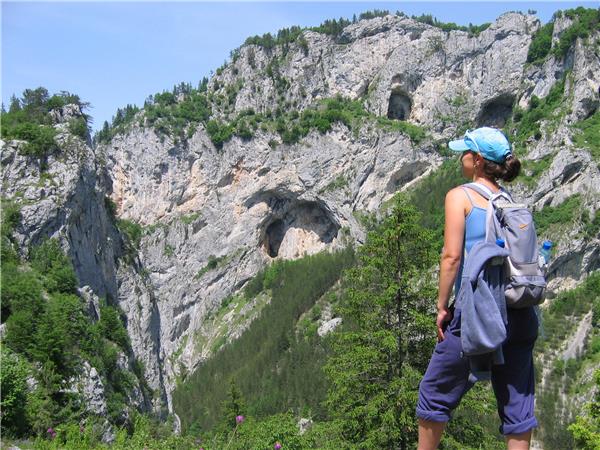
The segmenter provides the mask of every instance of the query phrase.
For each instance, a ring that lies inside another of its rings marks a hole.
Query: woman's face
[[[475,172],[475,153],[471,151],[466,151],[461,154],[460,160],[462,167],[462,172],[463,176],[467,179],[472,180]]]

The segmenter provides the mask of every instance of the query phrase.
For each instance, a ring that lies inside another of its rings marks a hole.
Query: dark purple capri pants
[[[532,351],[537,336],[538,324],[537,316],[533,308],[508,309],[507,339],[502,346],[505,364],[493,366],[491,379],[497,402],[498,411],[501,421],[500,432],[504,435],[524,433],[538,426],[534,413],[534,371]],[[469,362],[467,357],[463,357],[460,335],[460,310],[456,309],[452,320],[444,334],[445,339],[436,345],[427,370],[419,386],[419,397],[416,411],[419,418],[436,422],[446,422],[450,420],[452,411],[457,407],[462,397],[473,385],[469,380]]]

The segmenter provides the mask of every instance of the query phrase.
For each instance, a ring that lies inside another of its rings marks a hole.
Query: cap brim
[[[470,149],[465,142],[463,138],[459,140],[455,140],[448,143],[449,148],[454,151],[459,152],[470,150]]]

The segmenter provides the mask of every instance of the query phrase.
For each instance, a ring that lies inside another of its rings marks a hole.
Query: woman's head
[[[456,140],[449,143],[450,150],[461,152],[461,159],[463,174],[466,178],[472,179],[479,176],[493,180],[501,179],[505,181],[511,181],[518,176],[520,169],[520,161],[512,154],[510,143],[501,131],[495,128],[484,127],[471,131],[467,131],[463,139]]]

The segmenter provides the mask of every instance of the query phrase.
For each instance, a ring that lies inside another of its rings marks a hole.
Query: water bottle
[[[492,265],[502,265],[504,262],[504,257],[499,256],[492,258],[492,259],[490,263]],[[502,238],[497,238],[496,241],[496,245],[497,245],[502,248],[506,247],[505,246],[505,242]]]
[[[551,249],[553,245],[552,241],[545,240],[539,250],[539,254],[538,261],[539,267],[546,270],[551,257]]]

